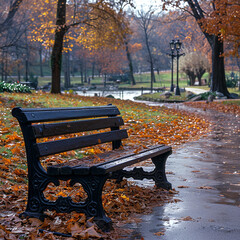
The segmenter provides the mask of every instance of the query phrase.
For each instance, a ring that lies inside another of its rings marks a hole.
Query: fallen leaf
[[[200,186],[202,187],[198,187],[198,189],[213,189],[213,187],[207,186]]]
[[[81,234],[83,230],[83,227],[79,225],[80,224],[76,222],[74,223],[69,224],[67,228],[70,233],[71,231],[72,236],[75,237],[77,235]]]
[[[42,221],[36,218],[29,218],[29,222],[30,222],[32,227],[38,227],[42,225],[44,223]]]
[[[188,216],[186,217],[181,218],[181,220],[186,221],[193,221],[194,219],[192,217]]]
[[[84,239],[88,239],[90,237],[98,238],[102,238],[102,237],[94,228],[94,226],[90,226],[92,227],[85,229],[87,230],[83,230],[80,234],[78,234],[74,236],[79,236],[83,238]]]
[[[155,233],[154,234],[154,235],[159,236],[161,236],[165,234],[165,233],[160,231]]]

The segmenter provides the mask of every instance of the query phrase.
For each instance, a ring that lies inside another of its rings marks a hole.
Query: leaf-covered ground
[[[220,112],[233,114],[239,117],[240,115],[240,100],[236,99],[238,100],[230,100],[220,101],[208,102],[204,101],[194,102],[189,102],[185,103],[186,105],[197,108],[201,108],[201,109],[205,110],[209,109],[218,111]]]
[[[43,223],[36,219],[22,220],[18,218],[18,214],[25,210],[27,198],[27,170],[24,145],[21,133],[17,122],[11,115],[11,109],[16,106],[27,107],[74,107],[113,104],[119,108],[123,117],[129,134],[129,138],[123,142],[125,148],[135,148],[137,152],[148,145],[161,144],[167,144],[174,147],[188,141],[193,141],[207,133],[209,130],[209,123],[205,120],[188,113],[162,107],[152,107],[130,101],[123,101],[114,99],[97,97],[87,97],[72,95],[52,95],[39,92],[32,94],[13,94],[5,93],[0,95],[0,106],[1,110],[0,115],[0,154],[0,239],[59,239],[64,238],[52,234],[51,232],[59,232],[72,235],[75,239],[103,238],[106,239],[116,239],[120,236],[128,235],[129,230],[120,228],[129,221],[139,221],[131,216],[134,213],[149,213],[153,206],[160,205],[168,202],[179,201],[175,198],[174,191],[166,191],[152,187],[141,187],[131,182],[124,181],[117,185],[110,181],[106,183],[103,195],[103,199],[104,207],[107,213],[112,219],[114,223],[115,230],[109,234],[102,233],[90,220],[86,220],[84,214],[57,214],[53,212],[48,213],[49,217]],[[84,194],[82,194],[77,187],[70,189],[67,183],[62,183],[61,187],[55,188],[54,193],[50,190],[55,186],[49,186],[45,193],[49,199],[55,199],[59,196],[65,196],[70,195],[74,198],[84,198]],[[110,145],[103,145],[105,146],[87,148],[82,155],[98,153],[104,152],[110,150]],[[42,161],[45,163],[56,161],[64,162],[68,158],[74,156],[75,152],[71,152]],[[38,228],[45,229],[43,233],[38,232]]]

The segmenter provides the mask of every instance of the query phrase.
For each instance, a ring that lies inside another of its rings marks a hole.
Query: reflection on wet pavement
[[[167,171],[174,173],[168,175],[168,179],[179,193],[176,197],[182,201],[166,204],[161,207],[156,207],[151,215],[141,216],[142,222],[134,225],[130,226],[135,232],[127,239],[149,239],[178,240],[196,240],[209,239],[213,240],[230,239],[240,239],[240,153],[240,118],[233,115],[216,112],[212,110],[203,111],[194,109],[193,111],[203,116],[212,122],[212,132],[206,137],[204,137],[195,142],[190,142],[179,147],[169,158],[167,162]],[[182,104],[179,104],[177,108],[185,110],[192,110]],[[165,234],[159,237],[158,232]]]

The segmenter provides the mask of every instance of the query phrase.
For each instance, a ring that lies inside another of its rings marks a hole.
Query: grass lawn
[[[133,88],[131,89],[138,88],[149,88],[151,87],[150,78],[150,73],[144,73],[140,74],[135,74],[136,85],[132,85],[124,82],[116,85],[120,88]],[[159,88],[166,87],[167,89],[170,88],[171,82],[171,72],[169,71],[163,71],[165,72],[160,72],[160,74],[155,73],[156,82],[154,83],[153,84],[153,88]],[[179,79],[179,84],[180,88],[184,88],[188,87],[193,88],[198,88],[206,90],[210,90],[208,86],[190,86],[189,87],[187,78],[182,74],[180,74]],[[38,82],[40,87],[45,85],[51,82],[51,77],[38,77]],[[91,84],[102,85],[103,85],[103,82],[102,77],[95,77],[95,78],[91,80]],[[81,83],[81,78],[78,76],[74,77],[71,77],[71,84],[74,85],[80,85]],[[236,88],[229,88],[229,92],[231,93],[235,93],[240,94],[239,90]],[[204,74],[203,78],[208,79],[208,74]],[[174,84],[176,84],[176,74],[174,74]],[[62,86],[64,83],[64,79],[62,76]],[[88,83],[84,83],[85,86],[88,86]],[[113,84],[112,82],[108,82],[108,84]]]
[[[229,106],[233,105],[237,105],[240,106],[240,100],[238,99],[234,100],[230,100],[220,102],[225,105],[231,105]]]
[[[186,93],[186,92],[181,93],[181,94],[182,95],[178,96],[173,93],[173,95],[166,99],[165,95],[162,95],[161,91],[160,93],[146,94],[143,95],[136,98],[138,100],[156,101],[165,102],[180,102],[185,101],[187,100]]]

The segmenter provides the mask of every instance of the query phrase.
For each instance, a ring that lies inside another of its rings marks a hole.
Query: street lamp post
[[[186,55],[183,53],[181,54],[179,53],[181,48],[182,44],[178,39],[175,43],[175,47],[177,52],[176,58],[177,56],[177,83],[175,95],[179,95],[180,97],[181,93],[180,95],[179,80],[179,76],[178,78],[179,74],[179,59],[180,57]]]
[[[169,54],[171,57],[171,62],[172,60],[171,65],[172,63],[171,70],[171,84],[170,91],[172,92],[174,91],[173,78],[173,65],[175,54],[174,56],[175,43],[173,39],[170,43],[171,54]]]
[[[172,92],[174,91],[173,78],[173,62],[175,57],[177,58],[177,84],[176,88],[175,95],[180,95],[179,80],[179,58],[184,55],[185,55],[184,53],[182,54],[179,53],[181,48],[182,44],[179,40],[175,41],[173,39],[170,43],[171,54],[168,55],[171,56],[172,63],[171,72],[171,86],[170,91]],[[175,56],[174,52],[175,48],[177,53]]]

